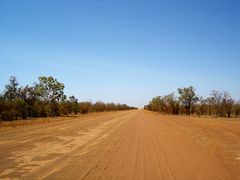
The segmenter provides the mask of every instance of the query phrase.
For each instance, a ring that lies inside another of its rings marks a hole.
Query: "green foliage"
[[[26,119],[32,117],[41,117],[56,116],[72,114],[83,113],[97,112],[118,110],[122,110],[135,109],[126,105],[117,104],[117,105],[113,103],[107,104],[99,101],[94,104],[90,102],[78,102],[78,99],[71,95],[68,99],[64,93],[64,84],[59,82],[51,76],[49,77],[42,76],[38,78],[39,82],[32,86],[19,87],[19,83],[15,77],[11,76],[9,82],[5,87],[3,94],[0,94],[0,120],[6,120]]]
[[[240,114],[240,103],[235,103],[227,91],[221,92],[214,90],[211,92],[210,97],[205,98],[201,97],[200,98],[196,95],[195,90],[192,86],[185,88],[178,88],[179,97],[176,97],[173,93],[163,96],[159,96],[155,97],[143,108],[147,110],[170,114],[177,114],[184,113],[188,115],[193,114],[200,116],[212,116],[231,117],[232,114],[237,118]]]
[[[78,114],[80,110],[78,102],[78,99],[73,96],[70,96],[69,98],[71,106],[71,113],[77,114],[77,112]]]
[[[184,88],[180,88],[179,87],[178,92],[180,96],[179,99],[182,104],[185,108],[186,110],[186,114],[190,116],[191,110],[192,105],[196,103],[198,100],[198,98],[195,92],[195,90],[191,85],[190,87]]]
[[[49,77],[42,76],[38,78],[39,82],[40,83],[36,84],[35,91],[38,93],[36,93],[40,98],[42,100],[50,104],[50,112],[51,116],[58,116],[61,114],[60,111],[59,102],[65,99],[64,92],[64,84],[59,82],[51,76]]]
[[[63,83],[58,82],[56,78],[55,80],[52,76],[48,77],[42,76],[37,79],[39,79],[39,83],[36,86],[36,90],[41,98],[45,101],[52,102],[59,102],[59,101],[64,99],[64,93],[63,91],[65,87]]]
[[[16,78],[17,77],[11,76],[9,82],[10,83],[5,86],[5,89],[3,97],[7,99],[15,99],[19,97],[19,90],[20,92],[19,84]]]
[[[148,110],[155,111],[163,113],[174,114],[179,114],[180,107],[179,100],[175,97],[174,93],[169,94],[164,96],[157,96],[152,99],[148,105],[143,108]]]

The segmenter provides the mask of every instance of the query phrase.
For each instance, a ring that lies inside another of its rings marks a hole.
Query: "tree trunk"
[[[228,118],[232,117],[231,116],[231,112],[229,110],[228,112],[227,115],[228,113]]]

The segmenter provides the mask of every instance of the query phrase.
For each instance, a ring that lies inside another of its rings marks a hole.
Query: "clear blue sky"
[[[0,91],[2,91],[10,76],[14,74],[23,85],[32,84],[40,75],[53,76],[66,85],[65,91],[66,95],[74,95],[80,100],[85,100],[126,103],[136,106],[141,106],[147,103],[154,96],[174,92],[177,88],[192,85],[197,89],[197,94],[207,97],[212,89],[229,91],[234,99],[240,99],[240,0],[234,0],[127,0],[83,0],[1,0],[0,6]]]

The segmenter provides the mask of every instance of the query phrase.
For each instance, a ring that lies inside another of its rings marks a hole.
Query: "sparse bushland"
[[[204,98],[196,95],[196,90],[192,86],[184,88],[178,88],[178,97],[173,93],[163,96],[157,96],[152,99],[149,104],[144,107],[145,110],[160,112],[164,114],[176,114],[174,115],[180,114],[193,115],[204,116],[227,117],[240,117],[240,102],[234,101],[231,97],[230,93],[225,91],[221,92],[214,90],[211,92],[210,97]]]
[[[58,116],[72,114],[98,112],[108,111],[123,110],[135,109],[134,107],[130,107],[125,104],[104,103],[99,101],[95,103],[87,102],[78,102],[78,99],[73,96],[67,97],[64,93],[65,84],[58,82],[56,78],[42,76],[38,78],[38,82],[31,86],[28,85],[24,87],[19,85],[16,77],[11,76],[9,82],[6,86],[2,94],[0,94],[0,120],[5,120],[5,121],[21,119],[26,119],[32,117],[45,117]]]

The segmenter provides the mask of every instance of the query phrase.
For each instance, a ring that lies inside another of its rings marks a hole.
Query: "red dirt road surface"
[[[197,118],[182,116],[175,116],[161,115],[151,112],[137,110],[132,111],[101,113],[56,120],[12,127],[0,127],[0,179],[99,179],[106,180],[110,179],[149,180],[160,179],[169,180],[180,179],[193,180],[197,179],[202,180],[227,179],[231,180],[240,178],[240,120],[232,119],[231,120],[204,118]]]

